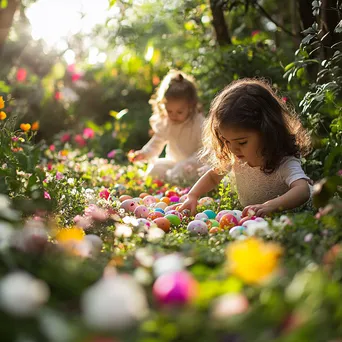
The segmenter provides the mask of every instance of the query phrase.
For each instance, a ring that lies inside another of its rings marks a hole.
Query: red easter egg
[[[160,218],[164,216],[161,212],[157,211],[153,211],[155,212],[151,212],[148,216],[147,218],[153,220],[158,219],[156,218]]]
[[[174,191],[169,190],[165,192],[165,196],[170,198],[170,197],[174,196],[178,196],[178,193]]]
[[[160,217],[153,220],[153,222],[157,224],[158,228],[159,228],[166,232],[169,232],[171,224],[171,223],[167,218],[163,217]]]
[[[228,213],[228,214],[223,215],[221,219],[220,220],[220,228],[223,229],[228,229],[228,230],[237,225],[238,225],[238,221],[234,215]]]

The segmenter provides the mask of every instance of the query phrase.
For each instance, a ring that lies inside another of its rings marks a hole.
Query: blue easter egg
[[[214,211],[207,209],[209,210],[204,210],[203,213],[208,216],[209,219],[215,219],[216,217],[216,213]]]
[[[160,208],[155,208],[154,212],[155,211],[157,211],[163,213],[161,214],[165,214],[164,210]]]

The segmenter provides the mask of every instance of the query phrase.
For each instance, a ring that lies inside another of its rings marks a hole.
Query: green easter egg
[[[214,219],[212,219],[208,220],[212,223],[212,227],[219,227],[219,222]]]
[[[164,217],[169,220],[172,225],[176,226],[180,225],[181,221],[179,217],[177,215],[171,214],[169,214]]]

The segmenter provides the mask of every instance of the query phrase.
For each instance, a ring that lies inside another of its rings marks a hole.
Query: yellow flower
[[[3,109],[5,107],[5,103],[2,96],[0,96],[0,109]]]
[[[32,131],[36,131],[39,130],[40,127],[39,122],[40,121],[35,121],[32,125],[31,129]]]
[[[61,156],[67,156],[68,154],[68,150],[61,150],[60,153]]]
[[[1,121],[6,119],[7,116],[5,112],[4,111],[0,111],[0,119]]]
[[[73,227],[69,228],[62,228],[58,229],[55,238],[59,243],[67,243],[73,241],[79,241],[84,239],[85,234],[82,228],[76,227]]]
[[[279,258],[282,253],[282,248],[278,245],[274,243],[267,243],[256,238],[250,238],[240,241],[236,241],[228,245],[226,252],[226,254],[228,261],[228,271],[234,275],[242,279],[246,284],[260,284],[267,280],[274,272],[278,266]]]
[[[31,125],[28,123],[24,124],[26,123],[22,123],[20,126],[21,129],[25,132],[29,131],[31,129]]]

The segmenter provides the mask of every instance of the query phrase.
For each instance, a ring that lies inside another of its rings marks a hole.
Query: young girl
[[[209,116],[205,126],[204,135],[204,150],[201,156],[207,156],[213,168],[205,173],[192,188],[186,201],[179,210],[190,209],[193,214],[196,208],[198,198],[218,185],[227,171],[232,171],[239,200],[244,209],[242,215],[252,214],[259,216],[264,216],[273,212],[296,208],[307,202],[310,197],[309,179],[303,172],[299,158],[300,153],[308,152],[309,146],[309,139],[298,118],[288,110],[284,103],[276,95],[270,86],[265,82],[254,79],[243,79],[232,83],[223,90],[212,102]]]
[[[193,79],[184,73],[176,70],[171,70],[165,77],[161,83],[155,94],[150,101],[154,113],[150,119],[150,124],[154,132],[153,136],[147,144],[140,150],[135,152],[130,160],[134,161],[150,161],[146,174],[162,180],[175,181],[180,181],[185,179],[192,180],[198,178],[197,169],[201,166],[197,154],[202,145],[201,139],[204,117],[199,110],[199,106],[196,88]],[[166,144],[166,154],[165,158],[156,159],[163,151]]]

